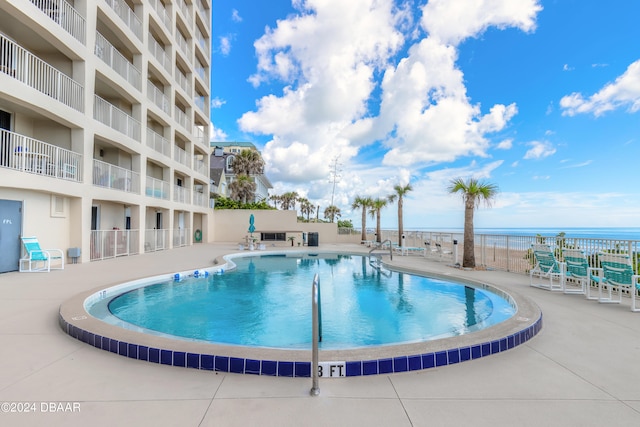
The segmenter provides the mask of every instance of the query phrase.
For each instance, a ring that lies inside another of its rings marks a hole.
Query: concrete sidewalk
[[[398,265],[478,280],[527,296],[539,305],[544,315],[544,329],[535,338],[507,352],[451,366],[401,374],[320,380],[321,395],[309,397],[310,379],[239,375],[170,367],[130,359],[91,347],[66,335],[58,326],[58,309],[61,303],[81,291],[157,274],[211,266],[215,257],[238,249],[234,244],[202,245],[143,255],[68,266],[64,270],[41,274],[7,273],[0,275],[0,403],[0,426],[103,426],[128,425],[181,426],[461,426],[640,426],[640,314],[630,312],[628,298],[620,305],[603,305],[576,295],[563,295],[528,287],[528,276],[490,271],[461,271],[417,256],[393,257]]]

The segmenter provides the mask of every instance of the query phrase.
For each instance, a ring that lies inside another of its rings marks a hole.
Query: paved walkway
[[[640,426],[640,313],[630,313],[628,298],[620,305],[602,305],[575,295],[562,295],[528,287],[528,277],[503,272],[461,271],[415,256],[393,257],[397,263],[442,273],[474,278],[529,297],[541,307],[544,317],[544,328],[538,336],[513,350],[461,364],[411,373],[350,378],[320,380],[321,396],[309,397],[310,379],[267,377],[218,373],[166,366],[137,361],[93,348],[64,334],[57,324],[58,305],[83,290],[136,278],[212,265],[214,257],[234,250],[234,245],[201,245],[133,257],[67,266],[65,270],[42,274],[0,273],[0,403],[0,426],[100,426],[131,425],[176,426],[487,426]],[[6,413],[7,408],[22,413]]]

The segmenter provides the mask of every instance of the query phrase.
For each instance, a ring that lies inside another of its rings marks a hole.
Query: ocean
[[[636,240],[640,241],[640,227],[610,227],[590,228],[568,227],[552,228],[554,227],[540,228],[530,227],[532,228],[475,228],[475,234],[503,235],[522,236],[534,236],[539,235],[547,237],[554,237],[563,231],[566,238],[583,238],[600,239],[623,240]],[[426,227],[420,228],[413,228],[405,227],[405,230],[418,231],[426,231],[463,234],[463,228],[430,228]]]

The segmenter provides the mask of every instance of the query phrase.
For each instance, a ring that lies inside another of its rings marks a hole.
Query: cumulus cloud
[[[556,150],[550,142],[544,141],[533,141],[527,144],[527,145],[531,147],[525,154],[524,159],[540,159],[548,157],[555,154]]]
[[[238,11],[239,10],[233,9],[231,19],[232,17],[232,21],[237,22],[242,22],[242,20],[243,20]]]
[[[231,50],[231,40],[230,36],[220,36],[219,39],[219,50],[221,54],[225,56],[229,55],[229,54]]]
[[[225,141],[228,135],[222,130],[218,128],[216,128],[214,124],[210,121],[210,140],[215,141]]]
[[[225,103],[226,105],[226,101],[217,97],[211,99],[210,106],[213,109],[221,108]]]
[[[509,138],[502,141],[496,146],[497,149],[508,150],[512,148],[513,144],[513,139]]]
[[[598,92],[586,98],[580,93],[575,92],[562,98],[559,104],[563,110],[562,114],[566,116],[573,116],[579,114],[592,114],[597,117],[607,112],[626,107],[629,112],[633,113],[640,110],[640,59],[628,66],[626,71],[613,82],[606,85]]]

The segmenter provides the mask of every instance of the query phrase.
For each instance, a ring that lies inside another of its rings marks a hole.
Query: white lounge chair
[[[628,290],[631,295],[631,311],[636,312],[640,311],[640,308],[636,308],[636,295],[638,290],[640,290],[640,285],[638,281],[640,275],[636,274],[633,268],[630,258],[627,254],[619,254],[600,252],[598,258],[601,264],[602,268],[603,277],[599,285],[599,302],[606,303],[621,303],[622,295],[623,290]],[[608,297],[602,297],[603,286],[607,286],[608,290]],[[612,295],[613,288],[617,289],[618,297],[614,299]]]
[[[64,255],[62,250],[58,249],[41,249],[40,245],[36,237],[21,237],[25,251],[25,256],[20,259],[19,266],[19,272],[48,272],[52,269],[64,269]],[[56,259],[59,263],[52,267],[51,261]]]
[[[590,266],[584,252],[579,249],[563,249],[562,252],[565,264],[565,275],[563,283],[563,292],[566,294],[585,294],[587,299],[594,300],[599,298],[591,296],[591,287],[592,282],[599,283],[601,278],[594,273],[601,270],[601,269]],[[577,288],[569,288],[566,283],[572,280],[580,286]]]
[[[559,263],[548,245],[544,244],[534,244],[532,247],[535,263],[534,267],[530,271],[530,286],[553,291],[563,291],[564,268],[564,264]],[[548,279],[548,283],[545,281],[538,281],[534,283],[534,275],[541,279]],[[555,279],[558,283],[553,283]]]

